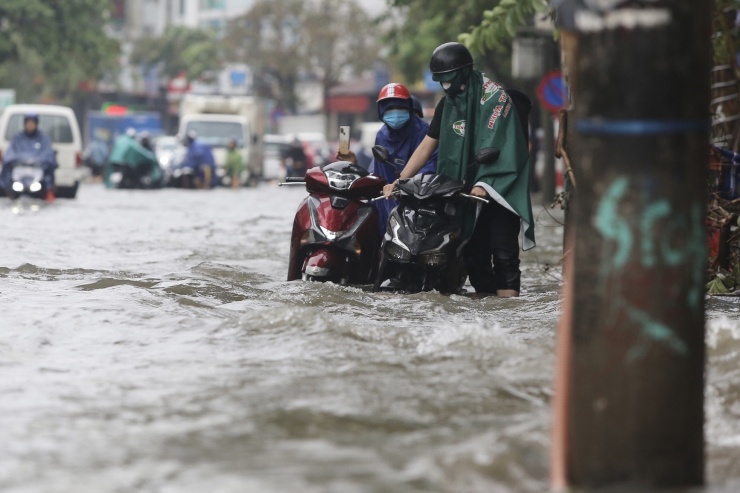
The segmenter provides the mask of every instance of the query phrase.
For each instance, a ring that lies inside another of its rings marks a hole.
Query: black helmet
[[[450,42],[439,46],[433,52],[430,62],[430,71],[434,74],[446,73],[455,71],[464,67],[472,66],[474,62],[470,51],[462,44],[455,42]]]

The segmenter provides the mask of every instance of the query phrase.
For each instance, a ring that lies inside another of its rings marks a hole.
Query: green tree
[[[273,98],[290,111],[295,111],[298,105],[296,90],[296,85],[301,78],[320,81],[326,91],[336,84],[341,76],[360,73],[372,67],[377,57],[377,35],[371,19],[355,0],[318,0],[314,2],[305,2],[301,0],[261,0],[247,13],[230,24],[226,40],[226,45],[231,58],[246,63],[253,69],[257,91],[260,95]]]
[[[0,4],[0,85],[21,81],[25,79],[33,79],[38,92],[47,92],[62,100],[70,97],[84,80],[96,80],[115,68],[118,49],[116,42],[107,36],[104,28],[110,13],[110,2],[106,0],[3,0]],[[21,91],[28,92],[28,87],[18,87]],[[26,72],[21,75],[18,70]]]
[[[195,80],[210,72],[217,71],[223,66],[223,57],[215,33],[208,30],[177,26],[168,28],[161,37],[145,37],[136,42],[131,57],[131,63],[149,66],[160,66],[162,75],[172,78],[182,73],[186,74],[189,80]]]
[[[388,12],[380,21],[391,25],[387,38],[391,46],[390,60],[399,70],[407,82],[414,82],[420,79],[428,66],[430,55],[436,47],[443,43],[457,40],[460,34],[468,31],[472,26],[479,25],[483,20],[483,12],[493,4],[497,4],[499,0],[462,0],[455,2],[444,0],[388,0],[390,8]],[[478,60],[485,68],[494,72],[497,78],[509,72],[509,61],[505,53],[487,52]]]
[[[307,44],[307,52],[310,63],[309,68],[321,78],[325,92],[338,83],[340,77],[348,72],[358,74],[371,68],[378,57],[377,30],[368,14],[355,0],[319,0],[315,8],[308,10],[304,23],[304,38]]]
[[[305,67],[305,47],[303,43],[301,26],[304,16],[304,2],[300,0],[283,0],[281,1],[260,1],[248,12],[230,23],[225,42],[231,58],[245,62],[253,69],[255,89],[258,95],[279,101],[282,106],[293,113],[298,105],[295,89],[300,73]]]
[[[471,28],[469,33],[464,33],[459,36],[459,40],[465,44],[475,53],[484,53],[489,50],[506,50],[516,34],[517,28],[529,24],[536,13],[543,13],[549,9],[549,0],[501,0],[495,7],[483,12],[483,18],[479,24]]]

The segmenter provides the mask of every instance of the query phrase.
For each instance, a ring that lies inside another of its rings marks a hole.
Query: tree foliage
[[[489,9],[509,0],[461,0],[453,3],[448,0],[387,0],[392,9],[381,21],[391,25],[388,37],[391,47],[391,59],[408,83],[419,80],[428,66],[430,55],[436,47],[443,43],[457,40],[461,33],[465,33],[484,22],[484,13]],[[503,50],[497,52],[489,50],[477,50],[478,65],[494,74],[498,80],[505,82],[509,71],[510,59],[508,50],[505,45]],[[529,2],[534,0],[515,0],[519,2]]]
[[[137,41],[131,56],[131,63],[149,66],[160,66],[161,74],[171,78],[183,73],[191,80],[197,79],[207,73],[219,70],[223,64],[223,57],[215,34],[208,30],[176,26],[168,28],[161,37],[146,37]]]
[[[528,24],[536,13],[542,13],[548,10],[549,6],[548,0],[502,0],[492,9],[484,11],[482,21],[471,29],[469,33],[462,33],[459,37],[460,42],[464,43],[473,53],[484,53],[488,50],[505,50],[516,34],[518,28]]]
[[[305,55],[300,34],[300,24],[304,15],[304,3],[300,0],[284,0],[282,1],[263,1],[258,3],[247,13],[231,22],[225,41],[226,46],[230,59],[242,61],[249,65],[254,71],[254,83],[258,94],[278,100],[285,107],[292,110],[297,107],[295,86],[304,63]]]
[[[306,42],[306,50],[308,57],[308,69],[320,77],[327,89],[335,85],[343,74],[350,73],[357,74],[372,67],[378,57],[377,34],[369,15],[355,0],[318,0],[315,7],[307,10],[303,26],[303,36]]]
[[[117,43],[107,36],[104,27],[110,12],[110,2],[106,0],[3,0],[0,4],[0,74],[18,81],[17,68],[34,72],[33,78],[41,89],[63,98],[75,91],[81,81],[100,78],[104,73],[116,67]]]
[[[276,99],[282,106],[291,111],[297,108],[296,84],[301,80],[315,80],[322,84],[325,91],[335,85],[343,75],[360,73],[371,67],[377,56],[376,38],[371,20],[355,0],[317,0],[309,3],[299,0],[261,0],[255,4],[251,10],[231,23],[225,41],[229,59],[246,63],[253,69],[257,89],[261,95]]]
[[[715,6],[713,24],[713,49],[715,62],[719,64],[730,63],[737,67],[737,63],[735,61],[740,45],[740,32],[735,25],[735,14],[740,8],[740,0],[715,0]],[[740,72],[737,68],[736,71]]]

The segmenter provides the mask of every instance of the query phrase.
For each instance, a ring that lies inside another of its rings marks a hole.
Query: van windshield
[[[71,126],[69,120],[66,116],[39,114],[39,129],[49,137],[53,143],[73,143],[73,136]],[[9,141],[17,134],[23,130],[24,114],[15,114],[10,117],[7,127],[5,136],[5,140]]]
[[[235,140],[238,147],[243,147],[244,143],[244,130],[242,124],[238,123],[228,122],[200,121],[192,121],[187,123],[185,130],[186,132],[193,131],[197,132],[197,139],[202,142],[216,148],[221,147],[226,147],[231,140]]]

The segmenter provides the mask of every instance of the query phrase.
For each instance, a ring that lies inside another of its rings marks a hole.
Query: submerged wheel
[[[380,291],[380,287],[383,281],[386,268],[387,261],[385,253],[381,252],[380,260],[375,278],[375,282],[374,282],[372,291],[376,292]]]

